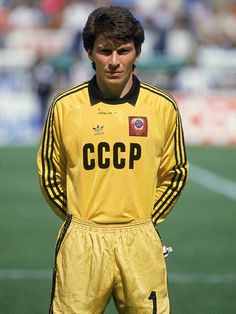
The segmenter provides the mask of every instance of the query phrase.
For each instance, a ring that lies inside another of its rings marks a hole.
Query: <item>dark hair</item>
[[[142,43],[144,42],[144,32],[143,28],[140,23],[127,8],[112,6],[108,7],[100,7],[94,10],[89,16],[86,24],[82,34],[83,41],[84,47],[86,51],[93,49],[95,40],[99,35],[103,35],[107,38],[113,40],[123,43],[133,41],[137,53],[140,53]]]

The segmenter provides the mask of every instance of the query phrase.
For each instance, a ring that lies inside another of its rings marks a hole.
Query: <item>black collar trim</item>
[[[106,103],[109,104],[114,104],[114,105],[118,104],[122,104],[127,102],[134,106],[136,103],[139,94],[140,88],[140,82],[137,77],[133,74],[133,84],[130,90],[124,97],[116,99],[106,98],[104,98],[102,94],[97,85],[96,78],[96,74],[89,82],[88,89],[91,105],[94,105],[100,102]]]

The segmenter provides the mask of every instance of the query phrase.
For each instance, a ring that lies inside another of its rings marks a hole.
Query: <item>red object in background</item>
[[[65,0],[42,0],[40,6],[44,13],[51,14],[59,12],[62,10],[65,4]]]
[[[0,33],[3,34],[8,28],[8,21],[9,11],[5,9],[1,9],[0,12]]]
[[[177,101],[182,118],[185,134],[186,143],[192,145],[236,145],[236,99],[234,94],[220,93],[216,93],[203,95],[199,94],[186,94],[176,93],[174,96]]]

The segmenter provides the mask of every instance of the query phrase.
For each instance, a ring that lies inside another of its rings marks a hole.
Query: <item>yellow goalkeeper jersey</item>
[[[118,223],[129,222],[135,219],[147,217],[151,217],[155,225],[163,220],[173,207],[186,182],[188,168],[181,120],[176,103],[170,95],[149,84],[140,82],[135,75],[132,87],[126,96],[116,100],[103,98],[96,84],[95,75],[93,79],[56,96],[49,110],[47,119],[44,128],[37,157],[39,178],[42,191],[51,208],[64,220],[68,213],[99,223]]]

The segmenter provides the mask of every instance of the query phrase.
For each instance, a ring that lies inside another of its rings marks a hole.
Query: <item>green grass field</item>
[[[227,187],[227,179],[233,182],[231,196],[220,193],[203,185],[209,177],[207,171],[202,178],[203,184],[197,183],[191,175],[187,186],[181,198],[168,218],[160,227],[163,240],[174,249],[174,253],[168,257],[167,262],[169,273],[170,296],[173,314],[234,314],[236,308],[236,202],[233,191],[236,197],[236,148],[188,148],[188,154],[190,162],[214,173],[216,181],[223,187]],[[0,313],[9,314],[47,314],[50,298],[51,282],[50,278],[54,260],[54,247],[57,231],[61,222],[51,211],[43,200],[38,186],[36,164],[36,148],[0,148],[1,204],[0,236]],[[106,314],[116,313],[112,301],[106,310]]]

